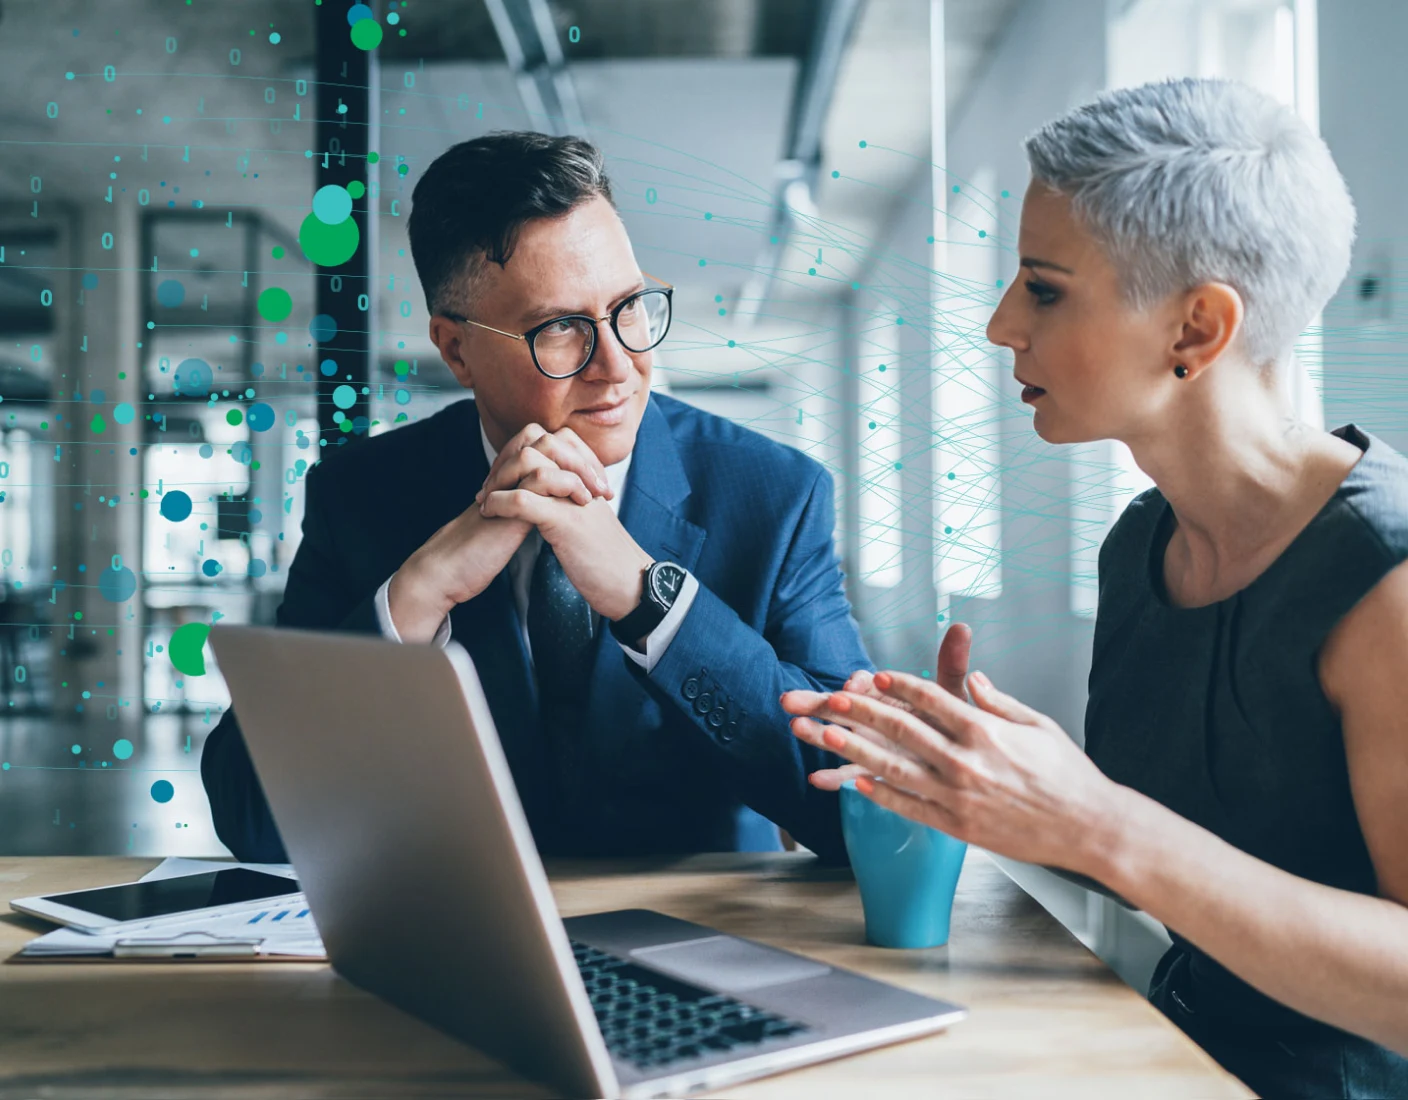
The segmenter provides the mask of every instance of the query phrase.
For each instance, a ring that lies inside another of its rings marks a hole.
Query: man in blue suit
[[[408,233],[432,317],[429,334],[458,381],[475,395],[433,416],[331,455],[309,472],[302,543],[290,567],[278,623],[293,627],[378,632],[397,642],[465,645],[476,665],[537,844],[549,855],[620,855],[779,848],[778,825],[825,858],[844,859],[836,793],[809,786],[807,775],[840,761],[792,737],[778,698],[788,688],[839,688],[854,670],[870,667],[847,603],[834,547],[833,483],[823,468],[798,452],[651,390],[652,351],[670,326],[671,288],[642,274],[614,206],[599,152],[581,139],[499,132],[454,146],[433,163],[415,189]],[[287,859],[231,711],[206,740],[201,769],[219,837],[243,861]],[[386,753],[421,730],[387,729]]]

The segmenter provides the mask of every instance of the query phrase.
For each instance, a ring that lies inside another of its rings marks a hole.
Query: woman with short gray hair
[[[813,774],[813,784],[831,789],[850,776],[876,802],[986,849],[1093,877],[1165,923],[1175,941],[1155,972],[1150,998],[1197,1042],[1262,1096],[1408,1096],[1408,814],[1408,459],[1352,424],[1324,433],[1294,419],[1284,384],[1294,341],[1345,278],[1354,231],[1354,207],[1326,146],[1290,110],[1238,83],[1184,79],[1109,93],[1046,125],[1026,141],[1033,178],[1021,211],[1020,269],[989,324],[989,339],[1009,349],[1039,436],[1054,444],[1118,438],[1158,486],[1133,500],[1103,545],[1084,755],[1056,724],[967,670],[971,634],[954,625],[940,649],[937,683],[896,672],[857,673],[840,693],[793,692],[783,697],[798,737],[855,761],[847,768]]]

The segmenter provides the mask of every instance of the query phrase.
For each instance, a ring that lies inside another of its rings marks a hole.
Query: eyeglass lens
[[[570,317],[555,321],[539,331],[534,338],[533,351],[542,372],[555,377],[567,377],[583,369],[592,355],[594,335],[592,323],[584,318]],[[656,346],[664,337],[670,320],[670,303],[668,293],[651,288],[626,301],[616,316],[616,333],[624,347],[633,352],[644,352]]]

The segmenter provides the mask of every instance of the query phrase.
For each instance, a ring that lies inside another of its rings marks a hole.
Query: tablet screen
[[[301,888],[296,880],[242,868],[232,868],[212,872],[132,883],[109,887],[48,896],[44,900],[118,921],[131,921],[297,893]]]

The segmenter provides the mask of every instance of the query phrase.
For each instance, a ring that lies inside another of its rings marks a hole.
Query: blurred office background
[[[876,662],[927,671],[948,621],[975,624],[977,665],[1080,738],[1095,598],[1095,553],[1110,523],[1145,481],[1118,446],[1047,447],[1032,432],[1006,357],[987,346],[983,328],[1014,267],[1026,132],[1103,89],[1174,75],[1235,76],[1280,97],[1326,136],[1361,214],[1353,268],[1338,297],[1301,339],[1292,396],[1310,421],[1354,422],[1408,448],[1399,263],[1408,217],[1399,189],[1408,161],[1396,107],[1407,94],[1408,7],[1397,0],[763,0],[303,0],[2,0],[0,14],[0,849],[8,853],[220,853],[198,776],[199,750],[229,699],[201,641],[212,621],[270,623],[299,538],[303,477],[327,447],[351,446],[464,397],[434,351],[405,233],[411,191],[424,168],[449,144],[500,128],[580,133],[601,145],[641,267],[677,286],[674,329],[657,354],[657,387],[803,449],[832,469],[850,595]],[[1071,926],[1137,977],[1149,953],[1103,904],[1069,892],[1048,900]]]

